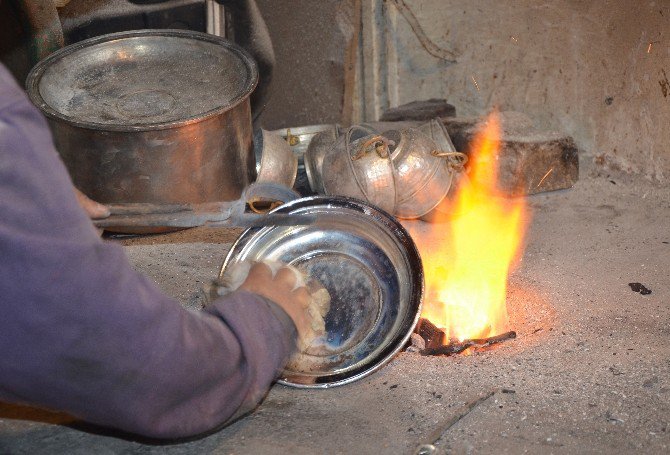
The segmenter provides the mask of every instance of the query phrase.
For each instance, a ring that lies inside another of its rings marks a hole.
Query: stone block
[[[428,121],[434,118],[438,117],[442,118],[455,116],[456,111],[454,106],[450,104],[444,99],[428,99],[430,100],[416,101],[412,102],[393,108],[386,110],[379,120],[382,122],[407,121]]]
[[[501,140],[499,156],[499,188],[508,195],[519,196],[573,187],[578,179],[579,170],[578,149],[572,137],[555,132],[537,131],[528,117],[517,112],[502,112],[501,117]],[[457,150],[467,154],[471,153],[471,145],[475,136],[484,126],[484,119],[445,118],[443,121]]]

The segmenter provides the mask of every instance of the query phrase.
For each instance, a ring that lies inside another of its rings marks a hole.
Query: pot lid
[[[85,127],[116,130],[160,129],[201,120],[232,108],[250,95],[259,80],[255,62],[244,50],[223,38],[198,32],[174,30],[143,30],[110,34],[82,41],[61,49],[36,65],[28,77],[27,88],[32,101],[48,115]]]
[[[314,224],[299,226],[276,226],[248,229],[238,239],[229,252],[220,273],[222,279],[230,265],[239,261],[253,261],[268,260],[290,264],[320,282],[330,293],[330,309],[324,318],[327,334],[304,351],[294,355],[285,368],[279,382],[290,386],[323,388],[348,383],[366,376],[387,363],[403,346],[410,336],[419,317],[423,293],[423,270],[418,251],[406,230],[388,214],[363,202],[349,198],[317,196],[290,201],[271,212],[317,216]]]

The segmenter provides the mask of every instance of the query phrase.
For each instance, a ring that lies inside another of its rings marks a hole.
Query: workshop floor
[[[268,453],[315,454],[410,454],[455,415],[464,404],[490,392],[496,392],[444,433],[436,445],[441,453],[669,453],[670,444],[670,189],[618,177],[583,177],[573,189],[530,197],[534,217],[523,262],[511,278],[508,305],[520,336],[490,351],[465,357],[439,358],[402,353],[383,369],[362,381],[329,390],[298,390],[276,385],[255,413],[216,434],[194,442],[154,447],[109,435],[99,435],[58,424],[70,421],[66,416],[0,404],[0,453],[21,454],[215,453],[220,454]],[[163,289],[194,309],[202,305],[201,287],[215,276],[235,231],[200,229],[123,241],[135,267],[153,277]],[[650,295],[635,294],[627,284],[639,281],[653,291]]]

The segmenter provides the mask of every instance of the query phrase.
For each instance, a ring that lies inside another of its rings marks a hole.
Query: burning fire
[[[507,331],[508,317],[506,302],[507,281],[510,270],[521,255],[525,226],[526,203],[524,199],[507,199],[497,187],[497,163],[500,139],[500,128],[497,114],[492,114],[488,119],[485,130],[474,140],[470,156],[470,166],[469,179],[463,179],[446,215],[448,219],[432,227],[433,232],[429,233],[430,240],[419,236],[426,277],[427,298],[422,315],[447,333],[447,341],[488,337]]]

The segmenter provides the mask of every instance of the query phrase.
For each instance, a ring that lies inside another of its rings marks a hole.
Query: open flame
[[[427,237],[419,235],[418,243],[421,249],[426,279],[426,298],[422,315],[447,333],[447,342],[454,339],[461,340],[492,336],[508,330],[508,316],[506,302],[507,281],[510,270],[521,255],[525,226],[526,203],[523,198],[513,199],[505,198],[497,186],[498,167],[497,163],[500,140],[500,128],[498,116],[494,113],[489,116],[484,129],[473,142],[471,151],[469,179],[463,179],[445,215],[448,220],[438,220]]]

